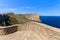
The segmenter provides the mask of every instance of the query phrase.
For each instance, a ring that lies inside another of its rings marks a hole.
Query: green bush
[[[7,22],[9,23],[9,25],[13,25],[13,24],[23,24],[31,20],[28,20],[27,18],[26,19],[24,15],[20,14],[9,13],[10,14],[6,13],[5,15],[6,15],[6,18],[8,18],[7,20],[9,20]],[[4,22],[0,22],[0,26],[6,26]],[[8,24],[7,25],[8,25]]]
[[[9,16],[9,20],[10,24],[23,24],[29,21],[27,18],[24,18],[26,17],[20,14],[19,15],[17,14],[12,15],[14,14],[10,15]]]
[[[9,17],[9,23],[10,25],[15,24],[19,24],[18,21],[19,20],[15,20],[17,19],[13,17]]]

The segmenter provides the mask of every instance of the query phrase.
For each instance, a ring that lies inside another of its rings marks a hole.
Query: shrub
[[[14,15],[9,15],[10,19],[9,17],[10,24],[21,24],[25,23],[29,21],[26,17],[25,19],[25,16],[24,16],[20,14],[21,15],[16,14]]]
[[[18,21],[19,20],[15,20],[17,19],[13,17],[9,17],[9,24],[11,25],[15,24],[19,24]]]
[[[24,15],[20,14],[8,13],[5,14],[3,14],[4,18],[4,20],[3,18],[4,22],[0,22],[0,26],[7,26],[15,24],[23,24],[29,21],[31,21],[26,18],[25,17]]]

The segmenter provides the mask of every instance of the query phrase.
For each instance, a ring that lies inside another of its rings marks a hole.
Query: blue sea
[[[43,23],[54,27],[59,28],[60,28],[60,16],[40,16],[40,18],[42,22]]]

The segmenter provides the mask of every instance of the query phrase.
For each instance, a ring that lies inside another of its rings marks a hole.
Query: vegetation
[[[15,20],[17,19],[13,17],[9,17],[9,23],[10,25],[17,24],[18,24],[18,20]]]
[[[10,24],[21,24],[25,23],[29,21],[26,17],[25,19],[25,16],[21,14],[17,15],[19,14],[10,14],[8,15],[9,17]]]
[[[25,16],[21,14],[15,14],[11,12],[12,13],[9,13],[3,14],[3,18],[4,17],[2,22],[0,22],[0,26],[7,26],[15,24],[23,24],[31,20],[28,20],[30,19],[25,18]],[[0,18],[0,20],[1,20],[1,19]]]

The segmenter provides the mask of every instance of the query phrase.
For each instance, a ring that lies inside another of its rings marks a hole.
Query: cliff
[[[32,21],[41,22],[39,15],[35,14],[25,14],[24,16],[28,19]]]
[[[0,29],[1,33],[5,33],[4,34],[0,34],[1,36],[0,35],[0,40],[60,40],[60,29],[56,28],[53,27],[42,23],[40,23],[36,21],[28,21],[30,22],[27,22],[23,24],[18,24],[5,27],[0,27]],[[39,16],[35,16],[38,18],[39,18]],[[34,20],[34,16],[33,19]],[[12,33],[11,31],[12,29]],[[32,16],[31,15],[31,17],[32,17]],[[2,30],[3,30],[3,31],[2,32]],[[14,31],[13,32],[13,30],[14,30]],[[9,33],[9,31],[10,31],[10,32]]]
[[[17,24],[23,24],[30,21],[41,22],[40,17],[39,19],[39,15],[35,14],[13,14],[9,13],[11,14],[1,14],[0,17],[0,26],[7,26]]]

